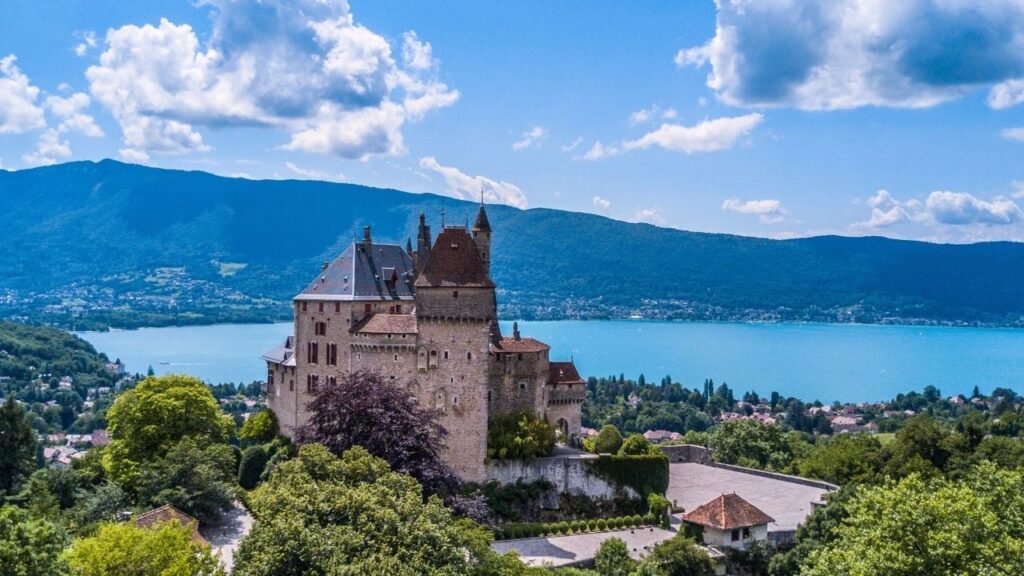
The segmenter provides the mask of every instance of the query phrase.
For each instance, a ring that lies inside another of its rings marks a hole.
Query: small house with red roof
[[[733,492],[722,495],[702,505],[690,512],[683,514],[682,519],[689,523],[703,528],[703,540],[706,545],[742,549],[746,548],[751,542],[768,540],[768,524],[775,522],[773,518]]]

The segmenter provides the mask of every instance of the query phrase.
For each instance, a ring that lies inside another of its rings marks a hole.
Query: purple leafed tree
[[[307,405],[307,409],[311,414],[306,424],[296,429],[295,440],[298,444],[320,443],[337,455],[356,445],[387,461],[395,472],[408,474],[418,480],[428,494],[439,493],[452,493],[460,483],[458,475],[440,458],[448,433],[438,422],[436,411],[420,407],[414,396],[405,390],[385,380],[377,373],[357,371],[345,375],[334,384],[322,385]]]

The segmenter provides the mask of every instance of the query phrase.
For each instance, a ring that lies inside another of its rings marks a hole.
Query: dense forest
[[[322,262],[335,257],[364,225],[372,225],[376,241],[404,243],[413,233],[418,214],[425,211],[436,234],[443,208],[450,224],[464,224],[476,209],[472,203],[436,195],[311,181],[257,181],[131,165],[105,159],[11,172],[0,170],[0,199],[5,207],[5,223],[0,232],[0,315],[82,327],[257,321],[289,318],[288,300],[309,281]],[[1020,325],[1024,316],[1024,284],[1018,281],[1024,265],[1024,245],[1012,243],[944,245],[873,238],[824,237],[778,240],[692,232],[612,220],[601,216],[546,209],[523,210],[499,205],[487,207],[494,230],[493,269],[503,316],[529,319],[642,317],[675,319],[790,320]]]

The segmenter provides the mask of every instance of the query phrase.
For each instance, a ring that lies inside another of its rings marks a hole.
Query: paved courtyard
[[[219,523],[202,528],[200,532],[210,543],[213,554],[219,558],[227,573],[231,573],[234,556],[241,539],[252,530],[253,518],[250,514],[241,504],[236,501],[231,509],[223,515]]]
[[[655,545],[674,536],[675,532],[662,529],[649,527],[635,529],[542,538],[511,540],[495,542],[492,547],[501,554],[514,549],[526,564],[533,566],[546,566],[559,567],[593,559],[601,543],[609,538],[618,537],[625,541],[634,559],[640,559]]]
[[[776,520],[768,527],[770,532],[792,531],[810,515],[813,502],[820,502],[827,491],[823,489],[747,473],[692,463],[671,463],[670,468],[670,482],[666,497],[688,512],[723,494],[734,492]]]

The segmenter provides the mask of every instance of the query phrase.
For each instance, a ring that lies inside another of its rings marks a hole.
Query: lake
[[[834,324],[613,321],[520,322],[521,333],[552,345],[551,359],[574,359],[584,377],[625,374],[635,379],[641,372],[649,382],[657,382],[666,375],[690,388],[700,387],[706,377],[729,384],[738,395],[752,389],[764,396],[773,391],[807,400],[872,401],[889,399],[896,394],[935,385],[945,394],[969,393],[976,384],[985,393],[998,386],[1024,391],[1024,330],[988,328],[955,328]],[[210,382],[249,382],[265,378],[265,364],[258,356],[291,333],[291,323],[152,328],[78,333],[111,358],[119,357],[131,372],[145,372],[150,365],[156,373],[188,373]],[[511,334],[511,323],[502,322],[503,333]]]

